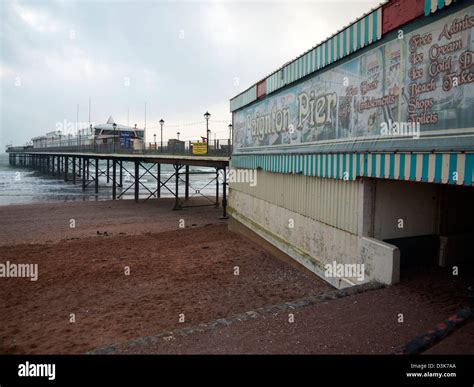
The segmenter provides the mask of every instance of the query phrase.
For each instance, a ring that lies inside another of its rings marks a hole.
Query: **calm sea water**
[[[8,154],[0,152],[0,205],[21,204],[32,203],[66,201],[108,200],[112,199],[111,181],[107,184],[105,175],[99,177],[99,194],[95,195],[93,182],[83,193],[81,182],[77,180],[76,185],[59,178],[45,175],[34,170],[17,166],[10,166]],[[198,197],[202,194],[212,197],[215,193],[215,182],[208,184],[215,174],[203,175],[194,175],[190,174],[190,197]],[[140,181],[153,192],[156,188],[156,180],[151,176],[145,176]],[[162,181],[167,179],[173,172],[172,165],[162,165]],[[190,172],[201,172],[216,171],[212,168],[196,167],[190,167]],[[123,185],[123,191],[133,183],[124,170]],[[134,199],[134,191],[132,186],[120,199]],[[149,196],[149,192],[140,185],[140,198],[143,199]],[[123,163],[124,169],[134,172],[134,163]],[[162,187],[161,197],[172,197],[171,193]],[[174,177],[167,184],[173,192],[175,182]],[[180,197],[184,196],[184,183],[180,182]],[[100,170],[106,170],[106,162],[102,161],[99,165]],[[122,192],[122,188],[117,188],[117,196]],[[146,169],[140,168],[140,175],[144,173]],[[151,170],[156,174],[156,167]],[[90,169],[91,175],[96,170]]]

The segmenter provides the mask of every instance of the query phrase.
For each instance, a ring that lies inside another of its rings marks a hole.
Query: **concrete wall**
[[[375,185],[374,232],[372,237],[381,240],[435,234],[438,234],[438,208],[439,204],[438,185],[377,179]]]
[[[361,179],[357,181],[345,181],[289,174],[285,175],[259,171],[257,175],[257,184],[253,187],[246,183],[230,183],[229,212],[232,218],[254,232],[260,237],[330,283],[339,288],[373,280],[389,284],[397,282],[399,273],[399,253],[396,247],[369,238],[373,232],[374,196],[374,182],[370,179]],[[325,265],[333,263],[351,265],[356,264],[365,266],[365,278],[348,277],[338,278],[325,276]]]

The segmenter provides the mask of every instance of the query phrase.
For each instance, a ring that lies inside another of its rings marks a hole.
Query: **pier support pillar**
[[[177,164],[174,164],[175,174],[175,204],[173,210],[180,210],[181,208],[180,204],[179,203],[179,171],[181,167]]]
[[[69,159],[67,155],[64,159],[64,181],[67,182],[68,180],[69,163]]]
[[[107,163],[106,178],[107,183],[109,183],[109,175],[110,165],[110,161],[111,160],[107,159]]]
[[[219,206],[219,170],[220,169],[216,168],[216,200],[215,205],[217,209]]]
[[[120,163],[119,174],[120,172],[119,179],[119,185],[122,189],[123,185],[123,180],[122,182],[123,176],[123,162],[121,159]]]
[[[85,191],[86,185],[86,159],[84,156],[82,159],[82,190]]]
[[[95,193],[98,194],[99,190],[99,160],[97,157],[95,160]]]
[[[157,165],[157,197],[160,198],[161,196],[161,165],[159,162]]]
[[[189,165],[186,165],[185,168],[185,199],[188,200],[189,198]]]
[[[134,192],[135,196],[135,202],[139,203],[138,202],[139,198],[139,162],[137,161],[135,161],[135,171],[134,175],[135,183],[134,181],[135,188]]]
[[[227,184],[226,177],[227,179],[226,173],[226,169],[224,166],[223,172],[224,170],[222,186],[223,188],[223,197],[222,201],[223,213],[223,218],[225,219],[229,218],[227,216],[226,210],[227,204]]]
[[[112,161],[112,196],[113,200],[116,200],[116,162],[114,158]]]
[[[90,172],[89,174],[90,170],[89,168],[90,166],[90,161],[88,157],[86,160],[86,176],[87,180],[90,180]]]
[[[61,158],[62,157],[58,156],[57,163],[57,173],[58,177],[61,177]]]
[[[75,186],[76,182],[76,157],[72,157],[72,171],[73,183]]]

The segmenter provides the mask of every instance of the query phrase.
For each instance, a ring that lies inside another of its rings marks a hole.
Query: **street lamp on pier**
[[[207,133],[206,147],[207,155],[209,152],[209,134],[210,134],[208,122],[211,115],[207,110],[205,114],[204,115],[204,116],[206,120],[206,131]]]
[[[159,122],[161,129],[161,137],[160,150],[162,154],[163,152],[163,130],[164,120],[162,119],[161,118]]]
[[[228,125],[229,131],[229,140],[228,144],[229,150],[229,155],[231,155],[231,151],[232,135],[232,128],[233,128],[232,124],[230,124]]]
[[[114,135],[113,138],[113,151],[115,154],[115,150],[116,134],[116,129],[117,125],[114,121],[113,126]]]

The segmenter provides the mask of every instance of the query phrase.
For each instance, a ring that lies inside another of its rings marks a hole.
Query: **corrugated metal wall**
[[[258,170],[257,175],[257,183],[255,187],[251,187],[249,183],[230,183],[231,190],[237,190],[248,194],[329,225],[352,233],[357,234],[358,214],[358,181],[345,181],[330,179],[325,179],[297,174],[279,174]]]

